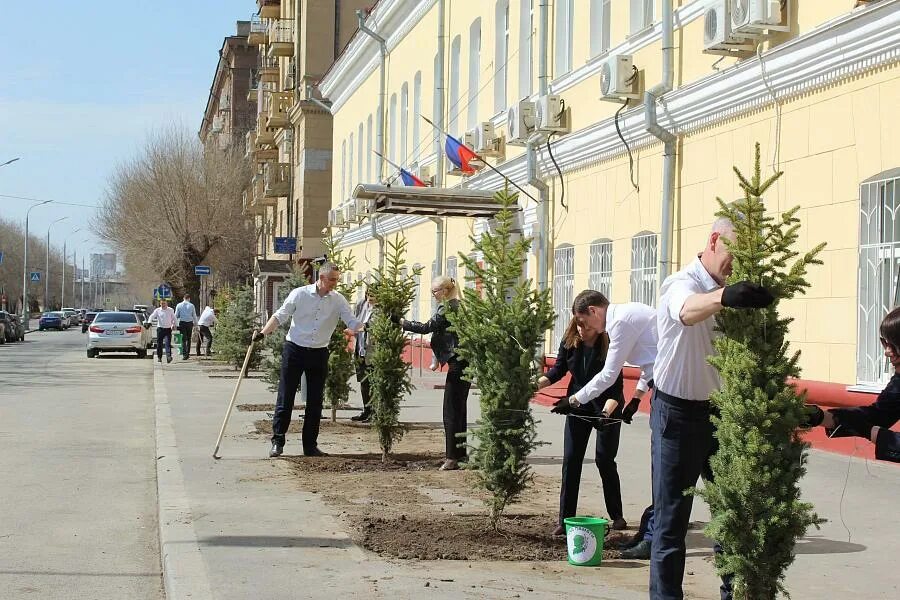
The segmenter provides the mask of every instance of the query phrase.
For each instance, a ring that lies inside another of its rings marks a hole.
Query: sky
[[[133,156],[151,131],[176,123],[198,132],[224,37],[235,33],[236,20],[248,20],[256,10],[255,0],[44,0],[40,2],[3,2],[2,17],[5,49],[0,56],[0,164],[15,158],[20,159],[0,168],[0,217],[24,224],[25,212],[33,202],[3,196],[15,196],[85,205],[89,207],[48,204],[30,211],[29,232],[44,238],[52,221],[67,217],[51,227],[51,244],[60,248],[67,237],[66,253],[78,250],[78,264],[87,253],[109,250],[89,229],[95,206],[105,193],[107,180],[117,163]]]

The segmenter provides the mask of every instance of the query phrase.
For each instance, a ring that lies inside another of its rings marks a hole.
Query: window
[[[409,160],[418,160],[420,141],[421,103],[421,91],[422,77],[421,70],[415,74],[413,88],[413,106],[412,139],[411,145],[413,149],[412,154],[416,155]]]
[[[554,37],[555,41],[554,64],[554,77],[559,77],[572,70],[573,58],[573,30],[574,22],[573,18],[574,0],[556,0],[554,20],[555,26]]]
[[[900,167],[872,177],[863,182],[860,187],[860,236],[859,249],[857,376],[858,382],[883,386],[894,372],[885,358],[880,343],[879,325],[884,316],[898,304],[900,289]]]
[[[509,0],[498,0],[495,7],[495,28],[494,87],[494,112],[504,111],[507,107],[507,65],[509,49]]]
[[[412,303],[411,319],[415,321],[420,321],[421,284],[421,274],[414,274],[415,290],[415,294]],[[413,267],[413,273],[422,266],[416,263]]]
[[[396,162],[397,158],[396,154],[397,146],[397,96],[396,93],[391,95],[389,107],[389,139],[388,156],[391,160]]]
[[[553,304],[556,315],[551,343],[553,348],[558,347],[564,335],[565,331],[572,316],[571,310],[574,299],[574,247],[569,244],[564,244],[554,250],[553,289],[552,287]]]
[[[457,265],[457,256],[448,256],[446,262],[446,276],[458,282]]]
[[[367,148],[368,150],[366,158],[366,178],[367,182],[373,182],[372,161],[374,147],[373,144],[373,116],[370,114],[367,119],[367,123],[366,127],[367,131]]]
[[[401,88],[400,109],[400,130],[398,163],[405,167],[409,159],[408,154],[408,126],[409,122],[408,107],[409,100],[408,83],[404,82]]]
[[[656,306],[657,268],[657,235],[650,232],[641,232],[632,238],[631,261],[631,301],[640,302],[652,306]]]
[[[650,26],[653,22],[654,8],[654,0],[630,0],[630,16],[629,20],[630,26],[629,30],[631,34],[635,34]]]
[[[470,27],[469,48],[468,83],[467,120],[467,128],[470,129],[478,125],[478,100],[480,81],[481,18],[474,21]]]
[[[590,9],[590,28],[591,32],[590,41],[590,53],[592,57],[606,53],[610,47],[611,0],[591,0]]]
[[[458,34],[453,40],[451,44],[450,59],[449,79],[448,132],[454,135],[458,135],[458,122],[460,94],[459,86],[460,82],[459,76],[460,64],[461,38]]]
[[[342,142],[341,159],[341,191],[340,200],[343,201],[346,197],[346,190],[345,186],[346,182],[347,153],[347,144],[346,140]]]
[[[471,289],[475,289],[479,286],[475,276],[475,271],[467,267],[466,271],[466,276],[465,287]],[[469,261],[473,262],[477,262],[477,256],[474,254],[469,254],[468,257]]]
[[[534,15],[533,0],[520,0],[519,37],[519,97],[524,98],[530,96],[533,90],[533,49]]]
[[[589,257],[590,261],[589,282],[589,288],[603,293],[607,299],[611,299],[612,269],[612,242],[609,240],[598,240],[591,243]]]
[[[357,143],[358,148],[357,163],[357,182],[360,183],[364,182],[363,173],[364,156],[363,133],[363,123],[359,124],[357,135],[358,142]]]
[[[341,199],[345,201],[352,192],[354,184],[353,177],[354,167],[353,169],[354,153],[354,135],[351,131],[349,135],[348,144],[348,155],[347,178],[347,195]]]
[[[434,56],[434,69],[433,67],[434,81],[432,99],[432,118],[436,123],[440,123],[437,118],[443,119],[445,115],[443,109],[442,92],[446,93],[444,86],[444,79],[437,81],[437,76],[441,69],[441,63],[437,54]],[[437,154],[441,145],[441,135],[436,128],[430,128],[432,135],[432,141],[434,146],[434,150]]]

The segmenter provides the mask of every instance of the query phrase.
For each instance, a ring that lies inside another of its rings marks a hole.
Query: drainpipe
[[[378,106],[379,120],[378,118],[376,133],[376,145],[378,146],[380,155],[386,154],[384,142],[385,102],[386,94],[386,73],[387,47],[386,40],[368,27],[365,23],[366,17],[366,12],[362,10],[357,10],[356,13],[358,21],[359,30],[374,39],[379,45],[381,54],[380,77],[380,82]],[[384,181],[384,162],[381,156],[376,156],[377,160],[377,169],[379,176],[379,181]]]
[[[674,33],[673,0],[662,0],[662,42],[663,70],[661,82],[645,92],[644,105],[645,129],[664,143],[663,188],[661,203],[661,225],[659,267],[659,290],[669,273],[671,262],[672,228],[676,152],[676,135],[658,124],[656,103],[659,98],[673,89],[674,69]]]
[[[437,43],[437,68],[435,73],[436,91],[439,101],[438,111],[434,118],[438,130],[444,131],[444,114],[446,101],[444,79],[445,43],[445,0],[438,0],[437,6],[438,18]],[[445,220],[440,217],[430,217],[436,226],[435,239],[435,270],[432,276],[443,275],[445,224]],[[435,135],[435,153],[436,157],[435,170],[435,187],[444,187],[444,150],[440,135],[436,130]]]
[[[445,229],[445,222],[443,218],[439,217],[429,217],[436,224],[435,241],[435,268],[433,276],[437,276],[443,274],[443,250]]]
[[[537,189],[539,194],[539,202],[537,208],[537,228],[538,232],[536,248],[537,262],[537,281],[538,289],[542,291],[548,289],[549,263],[549,226],[550,222],[549,213],[549,187],[540,176],[540,170],[537,163],[537,150],[541,144],[539,139],[529,140],[527,147],[527,165],[528,183]],[[549,89],[549,75],[548,66],[549,0],[541,0],[539,7],[539,71],[538,75],[539,85],[539,93],[542,97],[547,94]]]
[[[377,222],[379,219],[378,215],[373,214],[370,218],[371,236],[378,241],[378,265],[379,269],[384,266],[385,246],[385,237],[377,231]]]

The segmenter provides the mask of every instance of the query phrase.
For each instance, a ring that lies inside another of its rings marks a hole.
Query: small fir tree
[[[328,346],[329,350],[328,371],[325,383],[325,397],[330,406],[332,422],[336,422],[337,410],[348,402],[350,393],[352,389],[350,382],[355,372],[354,360],[352,348],[343,332],[347,324],[341,323],[333,332]],[[325,241],[326,253],[329,261],[336,265],[342,274],[351,273],[356,263],[351,251],[345,255],[339,247],[330,233]],[[360,285],[358,281],[347,282],[343,279],[336,287],[336,291],[344,296],[348,302],[352,302],[354,294]]]
[[[249,286],[243,286],[230,289],[230,298],[225,307],[217,326],[216,343],[217,350],[216,355],[218,359],[229,363],[236,369],[241,369],[251,339],[253,330],[259,328],[259,319],[255,309],[253,288]],[[248,370],[256,368],[260,361],[260,348],[255,344],[248,366]]]
[[[698,492],[710,505],[712,519],[705,533],[722,544],[724,552],[715,556],[719,574],[734,574],[735,598],[743,600],[770,600],[779,593],[788,594],[784,586],[785,569],[793,562],[795,542],[812,526],[822,523],[810,503],[800,501],[799,481],[805,472],[803,461],[808,445],[801,440],[797,428],[805,419],[805,393],[799,393],[787,379],[799,377],[799,351],[790,352],[786,337],[791,319],[778,316],[778,303],[802,293],[809,285],[805,278],[809,266],[822,263],[817,257],[826,244],[822,243],[803,255],[794,250],[800,226],[796,207],[777,217],[766,215],[762,196],[783,173],[761,180],[760,147],[756,144],[754,174],[749,180],[735,168],[745,198],[727,206],[720,198],[718,215],[730,218],[735,227],[735,241],[728,244],[734,257],[731,282],[747,280],[766,287],[777,300],[765,310],[724,310],[717,315],[717,324],[723,335],[714,342],[719,355],[709,359],[722,375],[722,388],[711,397],[721,416],[713,417],[720,448],[711,461],[714,480]]]
[[[475,468],[477,485],[491,493],[487,501],[491,525],[496,529],[505,508],[516,501],[532,479],[532,472],[525,459],[538,444],[530,402],[536,391],[536,349],[542,347],[545,333],[552,325],[555,316],[548,290],[539,291],[532,288],[532,282],[520,276],[532,239],[513,237],[517,196],[507,189],[494,195],[503,208],[495,217],[496,226],[477,239],[470,237],[475,250],[483,256],[484,266],[460,253],[466,268],[467,280],[480,282],[479,289],[467,287],[457,312],[448,314],[453,328],[459,336],[458,354],[469,363],[466,373],[479,384],[481,417],[471,436],[478,442],[470,447],[469,464]]]
[[[282,353],[287,332],[290,327],[290,319],[270,335],[266,336],[263,345],[263,355],[262,362],[263,378],[270,392],[277,392],[280,380]],[[301,270],[295,268],[284,282],[286,287],[289,291],[308,284],[308,280]]]
[[[385,264],[376,271],[369,292],[377,304],[377,309],[369,322],[369,333],[372,337],[373,347],[368,356],[370,369],[369,374],[373,415],[372,424],[378,435],[383,454],[381,459],[386,462],[394,444],[402,438],[403,430],[399,422],[400,400],[413,389],[407,364],[403,360],[403,352],[407,344],[407,338],[396,322],[406,314],[415,296],[416,278],[421,272],[421,267],[416,267],[411,274],[407,271],[404,257],[408,242],[400,236],[386,243]]]

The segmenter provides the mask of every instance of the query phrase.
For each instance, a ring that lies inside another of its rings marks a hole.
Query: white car
[[[88,329],[87,357],[92,358],[103,352],[135,352],[139,358],[145,358],[150,344],[150,334],[149,327],[142,323],[140,313],[121,311],[108,311],[98,313]]]

